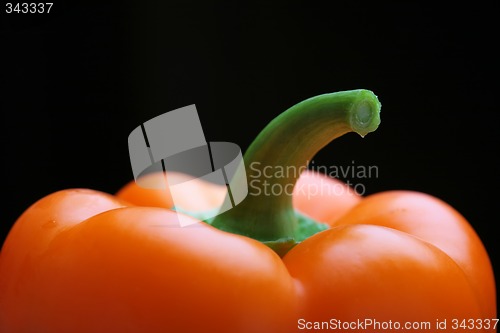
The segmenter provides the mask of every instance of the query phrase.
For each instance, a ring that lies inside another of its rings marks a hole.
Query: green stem
[[[293,106],[269,123],[250,146],[244,156],[249,188],[249,193],[243,202],[234,208],[216,217],[212,225],[222,230],[247,236],[263,242],[282,254],[306,236],[297,234],[300,228],[299,223],[304,217],[297,216],[293,208],[291,192],[300,174],[317,152],[333,140],[346,133],[353,131],[363,136],[377,128],[380,122],[380,104],[376,96],[369,90],[352,90],[321,95],[305,100]],[[278,177],[274,176],[280,170],[284,172]]]

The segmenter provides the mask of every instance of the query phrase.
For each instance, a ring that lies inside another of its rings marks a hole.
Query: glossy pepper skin
[[[115,196],[92,190],[65,190],[54,193],[33,204],[16,222],[3,246],[0,258],[0,331],[5,333],[22,332],[253,332],[282,333],[325,330],[315,329],[314,322],[351,321],[369,319],[391,323],[448,321],[446,332],[467,331],[452,328],[451,319],[496,318],[496,306],[494,276],[485,248],[471,226],[455,209],[438,199],[426,194],[408,191],[389,191],[362,198],[336,180],[306,171],[299,178],[275,179],[274,183],[291,182],[296,185],[293,196],[268,197],[250,196],[239,206],[210,222],[180,228],[166,192],[146,191],[131,182]],[[378,126],[379,103],[371,92],[361,90],[322,95],[294,106],[266,127],[244,156],[247,163],[257,161],[265,165],[301,165],[332,139],[351,130],[364,135]],[[209,207],[213,198],[222,194],[219,187],[200,182],[182,205],[187,211],[192,200],[201,200]],[[302,218],[328,223],[328,229],[304,236],[296,232]],[[298,143],[277,138],[318,129],[302,149],[289,150]],[[309,193],[297,190],[302,186],[310,187],[319,182],[327,187],[344,186],[345,191],[328,191]],[[368,326],[350,330],[357,332],[380,332],[376,327]],[[297,218],[297,210],[307,217]],[[474,331],[493,332],[491,328]],[[324,121],[333,117],[334,123]]]

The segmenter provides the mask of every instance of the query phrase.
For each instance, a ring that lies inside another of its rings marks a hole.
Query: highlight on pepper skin
[[[223,193],[219,187],[202,181],[193,182],[181,203],[183,213],[173,207],[167,191],[147,191],[131,181],[115,195],[89,189],[66,189],[50,194],[34,203],[17,220],[3,245],[0,257],[0,332],[5,333],[46,332],[54,333],[123,332],[205,332],[282,333],[339,329],[357,332],[373,332],[400,327],[423,330],[450,332],[495,332],[497,323],[496,292],[492,266],[485,248],[469,222],[453,207],[432,195],[411,191],[390,191],[364,196],[348,191],[305,192],[297,189],[319,183],[332,187],[347,186],[338,180],[310,171],[304,171],[299,175],[266,180],[278,186],[293,184],[293,195],[249,196],[240,204],[208,221],[188,214],[191,207],[210,207]],[[247,165],[300,167],[328,143],[350,131],[365,136],[378,128],[380,105],[377,97],[368,90],[355,90],[317,96],[293,106],[271,122],[259,135],[243,156]],[[178,213],[194,221],[182,229],[177,223]],[[262,179],[262,173],[248,169],[249,178]],[[164,174],[151,174],[149,181],[158,181]],[[169,176],[184,177],[180,172]]]

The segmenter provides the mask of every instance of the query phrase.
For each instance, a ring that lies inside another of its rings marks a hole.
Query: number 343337
[[[8,14],[14,13],[21,14],[32,14],[39,13],[37,14],[49,13],[54,3],[6,3],[5,12]]]

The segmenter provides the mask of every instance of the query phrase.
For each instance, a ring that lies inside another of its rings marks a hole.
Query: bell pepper
[[[470,330],[495,332],[496,301],[494,277],[489,257],[478,235],[459,212],[439,199],[427,194],[410,191],[389,191],[362,197],[338,181],[309,171],[269,177],[269,170],[284,166],[301,170],[321,148],[344,133],[355,132],[363,136],[379,127],[380,104],[376,96],[368,90],[354,90],[316,96],[293,106],[275,119],[259,135],[244,155],[249,181],[254,181],[247,197],[241,204],[209,221],[178,227],[176,215],[190,212],[190,201],[211,208],[213,199],[224,194],[219,187],[201,182],[195,184],[179,207],[173,207],[167,191],[142,189],[132,182],[113,195],[90,189],[69,189],[50,194],[32,205],[19,217],[4,243],[0,257],[0,331],[4,333],[124,332],[266,332],[270,333],[331,330],[361,332],[375,332],[405,329],[451,332],[467,331],[461,320],[473,320]],[[265,188],[294,188],[293,194],[263,195]],[[341,186],[344,191],[306,191],[321,185],[325,189]]]

